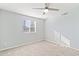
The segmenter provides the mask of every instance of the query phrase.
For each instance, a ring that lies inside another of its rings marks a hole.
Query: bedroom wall
[[[53,42],[61,43],[61,39],[56,39],[55,36],[55,32],[60,33],[68,40],[70,40],[70,47],[77,48],[79,48],[79,7],[77,7],[72,10],[68,11],[68,15],[60,15],[53,17],[52,15],[51,17],[47,19],[46,24],[46,36],[47,40],[52,41],[50,42],[54,41]],[[64,38],[63,41],[65,41]],[[49,36],[49,34],[50,34],[50,35]]]
[[[3,49],[11,48],[25,43],[26,44],[30,43],[31,42],[39,41],[44,39],[44,23],[43,19],[33,18],[34,17],[25,16],[15,13],[4,10],[0,10],[0,50]],[[27,19],[33,20],[37,22],[36,28],[36,32],[34,33],[29,33],[23,32],[23,26],[24,22],[23,24],[24,21],[22,20],[26,20]]]

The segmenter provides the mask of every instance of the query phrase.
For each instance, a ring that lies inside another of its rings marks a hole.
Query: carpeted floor
[[[79,56],[79,51],[77,50],[65,47],[62,47],[53,43],[51,43],[47,41],[41,41],[33,44],[27,45],[25,45],[20,47],[7,50],[3,51],[0,52],[0,55],[3,56]]]

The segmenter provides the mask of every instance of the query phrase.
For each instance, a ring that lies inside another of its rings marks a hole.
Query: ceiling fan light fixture
[[[44,13],[48,13],[48,9],[46,9],[45,8]]]

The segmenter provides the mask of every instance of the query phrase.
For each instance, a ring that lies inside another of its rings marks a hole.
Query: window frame
[[[26,25],[25,27],[26,20],[24,20],[23,24],[24,22],[23,28],[23,32],[26,33],[36,33],[36,29],[37,23],[35,20],[29,20],[34,23],[34,31],[32,32],[31,30],[30,32],[31,28],[30,29],[31,25],[29,28],[29,31],[26,31],[25,29]]]

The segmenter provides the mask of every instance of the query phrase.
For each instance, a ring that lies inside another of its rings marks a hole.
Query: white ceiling
[[[44,15],[42,15],[43,10],[39,10],[33,9],[31,8],[38,8],[45,7],[44,3],[0,3],[0,8],[3,9],[15,12],[19,13],[30,16],[41,18],[45,19],[46,18],[49,16],[61,15],[62,13],[67,12],[68,12],[78,6],[79,6],[79,4],[77,3],[50,3],[50,6],[49,7],[53,8],[57,8],[61,10],[59,11],[49,11],[48,14]]]

